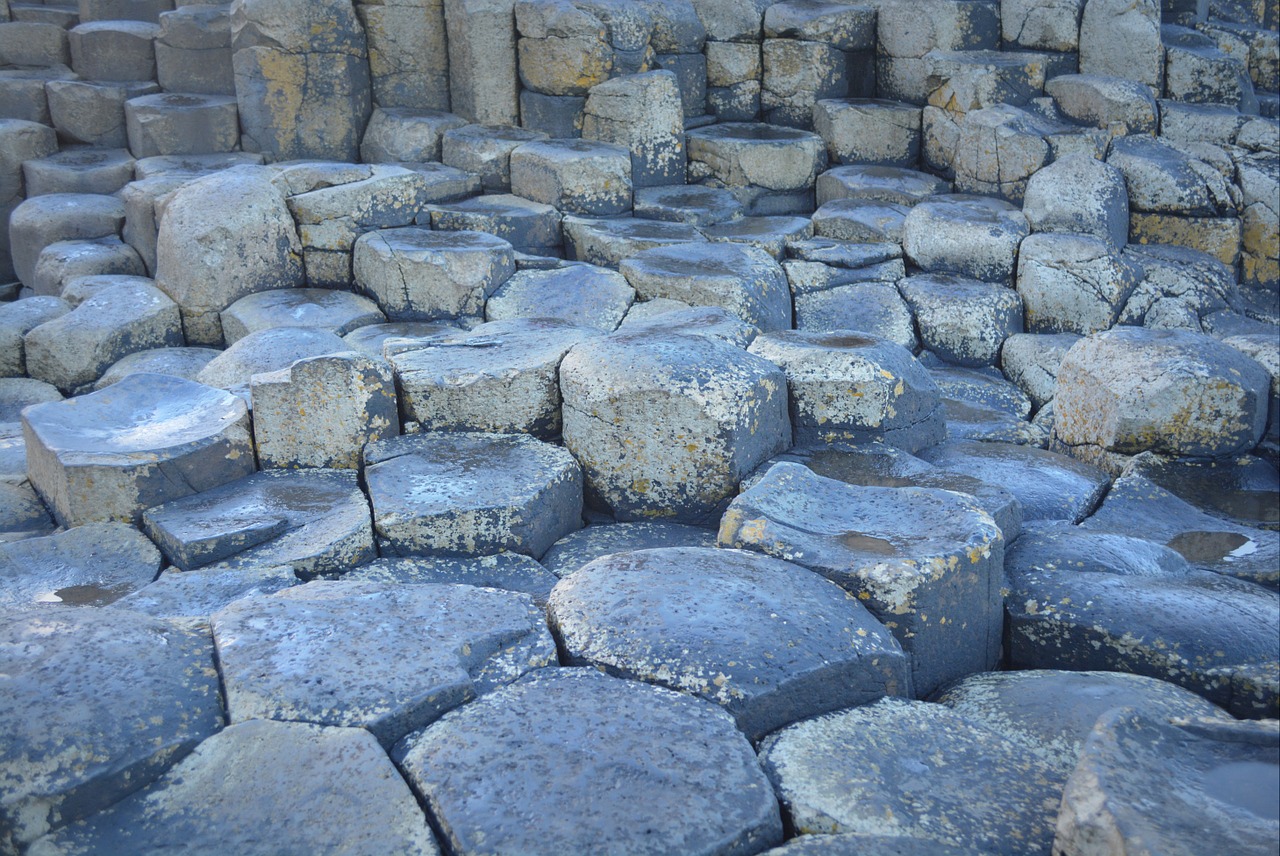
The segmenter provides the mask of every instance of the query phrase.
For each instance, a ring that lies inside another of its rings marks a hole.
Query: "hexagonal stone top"
[[[409,856],[435,856],[440,852],[413,795],[373,737],[364,730],[256,720],[231,726],[206,740],[192,754],[152,786],[134,794],[89,819],[38,841],[31,854],[196,852],[272,856],[284,853],[394,853]]]
[[[11,607],[34,603],[62,603],[80,606],[104,606],[150,584],[160,570],[162,562],[159,551],[134,527],[122,523],[109,522],[87,524],[44,537],[26,538],[0,544],[0,607]]]
[[[444,712],[536,668],[556,663],[555,646],[538,609],[527,595],[461,585],[410,585],[370,582],[316,581],[267,596],[244,598],[216,613],[211,620],[232,721],[259,718],[367,728],[385,746],[439,718]]]
[[[196,629],[117,609],[70,609],[51,607],[0,615],[0,674],[6,676],[0,698],[0,800],[0,844],[13,848],[50,830],[104,808],[154,778],[222,726],[222,710],[212,642],[206,628]]]
[[[778,191],[801,189],[812,185],[816,175],[826,165],[826,148],[821,138],[815,134],[798,129],[762,123],[720,123],[690,131],[687,135],[689,157],[694,164],[691,168],[691,178],[711,176],[729,187],[751,185]]]
[[[365,451],[365,473],[380,552],[386,555],[484,555],[508,550],[539,558],[558,538],[582,526],[582,472],[570,452],[524,435],[437,432],[398,437],[369,444]]]
[[[729,715],[708,702],[670,690],[606,676],[593,669],[543,669],[451,713],[395,747],[401,766],[445,831],[451,851],[458,854],[506,852],[535,855],[593,852],[719,854],[748,856],[782,840],[777,801],[746,738],[737,731]]]
[[[609,673],[679,689],[724,706],[752,741],[792,722],[832,710],[864,704],[886,695],[911,696],[909,670],[903,653],[891,634],[851,595],[812,571],[783,561],[741,551],[701,548],[669,548],[617,553],[593,561],[560,582],[552,592],[547,615],[570,664],[595,666]]]

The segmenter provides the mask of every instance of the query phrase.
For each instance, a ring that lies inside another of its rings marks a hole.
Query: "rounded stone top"
[[[136,372],[107,388],[62,402],[51,402],[33,407],[24,414],[24,420],[49,449],[107,455],[152,452],[206,440],[246,417],[247,407],[241,399],[223,390],[173,376]]]
[[[454,128],[445,132],[446,137],[457,139],[461,138],[479,140],[490,140],[490,139],[527,142],[546,140],[548,136],[543,132],[506,125],[482,124],[472,124],[458,128]]]
[[[468,251],[472,250],[512,252],[510,243],[491,234],[469,230],[447,231],[434,231],[420,227],[402,227],[372,232],[360,239],[367,243],[377,240],[396,250],[408,251],[419,250],[430,252]]]
[[[691,134],[706,139],[716,139],[755,142],[771,142],[818,139],[813,133],[793,128],[762,123],[720,123],[692,131]]]

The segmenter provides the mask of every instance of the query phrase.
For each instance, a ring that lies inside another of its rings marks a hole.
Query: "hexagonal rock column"
[[[441,159],[443,163],[479,176],[484,190],[489,193],[507,193],[511,191],[510,157],[512,151],[525,143],[548,139],[546,134],[528,129],[499,125],[474,124],[446,131],[442,136],[441,144],[442,150]]]
[[[761,760],[797,833],[896,833],[931,845],[937,842],[971,848],[971,852],[1013,854],[1048,852],[1053,839],[1059,791],[1049,780],[1051,766],[997,729],[964,717],[941,705],[887,698],[869,706],[826,715],[791,726],[767,738],[761,746]],[[927,848],[915,852],[937,852]]]
[[[1106,330],[1116,323],[1142,277],[1141,265],[1130,253],[1122,254],[1106,241],[1094,236],[1064,233],[1033,234],[1023,241],[1019,250],[1017,277],[1017,290],[1025,307],[1026,325],[1031,332],[1087,334]]]
[[[848,331],[820,332],[784,331],[758,336],[747,350],[776,364],[786,372],[793,432],[796,443],[881,440],[911,453],[939,442],[945,437],[945,415],[941,398],[929,374],[904,347],[888,341]]]
[[[1221,457],[1252,449],[1262,437],[1266,426],[1270,376],[1258,362],[1206,335],[1189,331],[1121,327],[1088,337],[1072,347],[1060,363],[1055,401],[1054,443],[1072,455],[1115,472],[1125,456],[1149,450],[1172,455]]]
[[[269,162],[305,158],[358,162],[360,138],[371,112],[371,83],[365,34],[350,0],[327,0],[305,3],[270,0],[242,0],[233,6],[231,16],[233,63],[244,150],[262,152]]]
[[[355,351],[303,359],[278,372],[254,375],[250,383],[253,408],[254,437],[260,465],[264,468],[328,467],[357,469],[365,444],[399,434],[400,426],[395,380],[388,364]]]
[[[373,297],[389,319],[400,321],[423,321],[444,318],[480,319],[485,300],[515,272],[514,250],[508,242],[488,234],[471,231],[433,232],[423,228],[406,227],[371,232],[359,238],[354,244],[353,269],[356,284]]]
[[[565,445],[584,467],[591,500],[607,507],[618,519],[671,518],[678,522],[705,523],[717,520],[742,477],[765,459],[790,446],[791,432],[786,413],[786,380],[781,368],[722,341],[693,336],[620,333],[582,343],[571,351],[561,364]]]
[[[555,645],[539,610],[528,596],[458,585],[402,585],[394,583],[317,581],[267,596],[247,597],[213,615],[212,625],[231,720],[269,719],[366,728],[387,748],[410,732],[432,723],[447,711],[535,669],[556,663]],[[263,670],[263,662],[288,663],[287,669]]]
[[[915,206],[903,222],[902,236],[904,253],[910,261],[926,272],[950,273],[994,283],[1012,284],[1019,243],[1031,232],[1026,219],[1017,208],[1001,200],[978,196],[956,194],[932,199]]]
[[[953,679],[995,667],[1000,655],[1003,620],[1003,577],[1004,537],[992,519],[971,497],[934,489],[858,487],[822,477],[800,464],[779,463],[731,504],[721,523],[719,543],[774,555],[816,570],[856,595],[891,630],[911,658],[914,691],[922,698]]]
[[[350,347],[342,338],[329,331],[303,327],[274,327],[248,334],[207,362],[195,377],[199,382],[225,389],[247,398],[252,377],[257,374],[278,371],[303,358],[349,351]]]
[[[94,814],[151,781],[224,724],[212,642],[207,632],[116,609],[59,609],[7,613],[0,620],[0,668],[6,676],[4,693],[0,695],[0,717],[6,724],[0,735],[0,775],[6,783],[0,801],[1,844],[13,852],[52,829]]]
[[[542,565],[560,578],[566,577],[595,559],[615,553],[662,548],[686,547],[715,548],[715,533],[708,529],[680,524],[661,522],[630,522],[590,526],[566,536],[557,542],[541,559]]]
[[[588,264],[571,264],[547,270],[520,270],[493,294],[485,304],[486,319],[491,322],[519,318],[550,318],[611,333],[621,323],[634,301],[635,291],[620,273]]]
[[[921,344],[925,349],[950,364],[964,366],[989,366],[997,363],[1004,340],[1023,331],[1023,303],[1018,293],[1002,285],[944,274],[925,274],[904,278],[897,283],[899,290],[913,314],[920,332]]]
[[[8,245],[15,274],[25,284],[34,287],[37,262],[44,249],[56,242],[117,236],[124,224],[125,210],[120,200],[114,197],[96,194],[50,194],[21,201],[10,213],[8,225]]]
[[[151,583],[159,572],[163,563],[160,554],[146,537],[132,526],[113,522],[86,524],[43,537],[31,537],[0,544],[0,606],[9,608],[27,606],[36,603],[61,603],[79,606],[106,606]]]
[[[689,245],[650,248],[619,262],[619,270],[635,290],[640,301],[667,298],[695,306],[722,306],[747,323],[766,331],[791,329],[792,310],[790,289],[784,271],[766,251],[748,245],[725,243],[705,243]]]
[[[726,707],[748,738],[754,741],[783,726],[828,711],[865,704],[886,695],[912,696],[907,661],[893,637],[854,597],[806,568],[746,552],[701,548],[670,548],[618,553],[595,560],[557,584],[549,601],[548,619],[571,665],[592,665],[614,675],[655,683],[696,695]]]
[[[194,382],[163,375],[137,373],[103,390],[62,402],[51,402],[34,406],[23,413],[29,479],[64,527],[106,520],[137,521],[143,509],[220,485],[253,472],[255,466],[245,403],[231,394]]]
[[[307,469],[298,471],[266,470],[208,491],[147,510],[142,527],[173,564],[184,571],[211,564],[231,568],[256,568],[286,565],[304,580],[320,574],[340,574],[375,557],[368,502],[360,488],[355,472],[348,470]]]
[[[401,405],[406,422],[413,421],[426,431],[483,431],[495,433],[528,433],[550,441],[561,433],[561,398],[558,382],[559,365],[572,346],[598,335],[599,331],[541,318],[489,322],[467,332],[445,333],[425,339],[388,343],[384,351],[394,370],[401,395]]]
[[[274,171],[258,167],[236,167],[185,184],[168,200],[160,224],[156,247],[156,285],[181,307],[187,342],[194,345],[221,345],[223,339],[219,313],[234,301],[252,292],[303,285],[302,248],[283,193],[272,182]]]
[[[653,71],[645,73],[615,77],[591,87],[584,108],[582,138],[624,146],[631,152],[631,178],[634,188],[684,183],[686,165],[683,110],[676,75],[670,71]]]
[[[531,557],[509,551],[479,557],[407,557],[378,559],[343,576],[343,581],[400,584],[459,584],[529,594],[540,611],[545,609],[548,596],[558,580],[557,576]]]
[[[37,843],[32,853],[129,852],[159,852],[187,849],[210,852],[228,851],[247,856],[270,856],[296,848],[308,851],[376,852],[436,856],[439,851],[416,800],[373,736],[363,729],[322,727],[297,723],[251,721],[229,727],[200,744],[192,754],[152,786],[130,796],[83,823],[59,831]]]
[[[783,839],[777,801],[745,737],[737,731],[729,715],[708,702],[666,689],[610,677],[591,669],[543,669],[466,706],[400,743],[394,750],[404,772],[448,834],[450,851],[469,856],[485,852],[570,853],[600,849],[624,852],[655,850],[692,854],[741,854],[758,852]],[[627,787],[616,790],[618,770],[627,770]]]
[[[384,440],[365,447],[365,475],[381,555],[481,556],[505,550],[539,558],[557,539],[582,526],[582,472],[568,451],[521,434],[427,433]]]
[[[625,147],[602,142],[562,139],[530,142],[515,149],[510,155],[511,187],[513,194],[555,207],[565,212],[591,216],[604,216],[625,213],[632,206],[632,178],[631,155]]]
[[[374,102],[380,106],[440,110],[449,109],[449,69],[443,0],[409,0],[405,2],[384,2],[380,0],[357,0],[355,8],[367,36]]]
[[[721,123],[688,132],[689,179],[729,189],[746,207],[746,213],[752,215],[809,214],[815,205],[812,193],[815,177],[826,167],[826,149],[821,137],[805,131],[760,123]]]
[[[317,288],[288,288],[254,293],[241,298],[220,313],[225,340],[229,346],[251,333],[278,327],[306,327],[330,331],[339,336],[365,325],[385,322],[386,318],[374,302],[366,297],[341,290]]]

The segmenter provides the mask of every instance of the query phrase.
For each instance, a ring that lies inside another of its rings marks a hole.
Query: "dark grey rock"
[[[871,281],[836,284],[845,278],[828,266],[812,262],[787,262],[785,266],[791,283],[795,308],[796,330],[810,333],[848,331],[887,339],[913,352],[919,348],[914,317],[892,281],[878,281],[881,271],[867,270]],[[902,261],[895,260],[881,266],[885,278],[896,277]],[[855,271],[850,278],[856,278],[863,271]]]
[[[949,273],[998,284],[1012,285],[1019,244],[1030,232],[1026,219],[1017,208],[1001,200],[964,194],[951,194],[924,201],[914,207],[903,223],[903,246],[906,257],[926,272]]]
[[[28,331],[68,313],[71,309],[70,305],[60,297],[38,295],[0,305],[0,378],[22,377],[26,375],[24,336]],[[16,421],[16,419],[1,419],[5,421]]]
[[[761,761],[777,791],[792,828],[801,833],[891,833],[974,849],[987,854],[1046,853],[1052,841],[1058,804],[1056,790],[1047,780],[1049,765],[1003,733],[939,705],[884,698],[873,705],[818,717],[789,727],[767,738],[761,746]]]
[[[542,558],[542,564],[559,578],[567,577],[593,560],[616,553],[663,548],[715,547],[716,543],[715,531],[709,529],[666,522],[631,522],[590,526],[569,534],[555,543]]]
[[[1204,841],[1212,840],[1226,852],[1264,852],[1274,848],[1280,826],[1276,806],[1280,799],[1280,734],[1275,723],[1226,723],[1215,720],[1195,719],[1175,724],[1139,709],[1121,708],[1101,718],[1090,737],[1080,763],[1067,784],[1054,845],[1062,853],[1085,852],[1088,842],[1104,840],[1124,849],[1139,846],[1170,854],[1192,854]]]
[[[758,328],[748,324],[722,307],[687,307],[678,301],[656,299],[650,301],[633,304],[619,328],[621,332],[633,335],[650,334],[672,334],[707,337],[745,349],[759,334]]]
[[[620,273],[592,265],[580,264],[567,265],[546,270],[520,270],[505,283],[485,302],[486,321],[500,321],[518,318],[551,318],[570,324],[610,332],[616,329],[626,315],[635,298],[635,291]]]
[[[666,186],[636,188],[634,195],[634,216],[638,218],[684,223],[698,227],[714,225],[742,218],[744,211],[743,205],[728,190],[700,185],[672,185]]]
[[[452,853],[475,854],[491,850],[552,855],[600,848],[634,853],[751,854],[783,839],[777,802],[745,737],[735,729],[729,715],[710,703],[669,690],[605,676],[591,669],[545,669],[473,702],[397,745],[395,757],[446,833]],[[626,787],[615,790],[619,770],[628,770]]]
[[[527,142],[547,139],[547,135],[535,130],[505,126],[475,124],[446,130],[442,136],[442,163],[478,175],[485,190],[494,193],[509,192],[511,188],[510,157],[512,151]]]
[[[202,384],[164,375],[137,373],[107,388],[67,401],[35,405],[23,412],[29,478],[62,525],[73,526],[88,522],[110,520],[136,521],[145,508],[212,488],[251,473],[255,467],[245,404],[231,394]]]
[[[0,377],[0,436],[21,436],[22,428],[20,420],[22,410],[33,404],[63,400],[62,394],[53,386],[45,382],[25,377]]]
[[[429,221],[432,229],[444,231],[472,230],[491,234],[509,242],[517,252],[557,256],[562,253],[561,214],[552,206],[508,194],[481,195],[457,202],[429,206]],[[425,212],[419,218],[419,222],[428,219]]]
[[[1056,379],[1058,368],[1067,351],[1080,339],[1079,335],[1071,333],[1049,334],[1033,334],[1026,333],[1014,335],[1005,340],[1000,353],[1000,367],[1007,378],[1026,394],[1036,408],[1042,408],[1052,400],[1056,392]]]
[[[378,559],[341,576],[342,581],[406,584],[458,584],[527,593],[539,608],[545,607],[549,595],[559,577],[530,557],[519,553],[504,552],[473,558],[445,557],[411,557]]]
[[[23,200],[10,214],[8,228],[9,244],[14,270],[18,279],[29,286],[34,286],[36,265],[42,251],[55,242],[100,238],[119,234],[124,222],[124,207],[122,202],[114,197],[96,194],[51,194]]]
[[[1105,472],[1069,457],[1045,450],[1017,444],[984,442],[950,442],[920,451],[920,457],[944,469],[964,473],[988,483],[1001,486],[1016,496],[1022,507],[1024,520],[1059,519],[1078,524],[1094,510],[1112,482]]]
[[[134,178],[134,159],[128,150],[92,147],[69,147],[55,154],[25,161],[22,165],[26,196],[31,197],[56,193],[114,194]]]
[[[723,122],[688,132],[689,179],[696,182],[712,179],[712,184],[732,190],[754,187],[783,192],[809,188],[826,164],[826,152],[822,139],[813,133],[771,124]]]
[[[218,679],[208,627],[184,627],[119,609],[47,609],[8,613],[0,617],[0,666],[6,676],[6,690],[0,697],[0,714],[7,726],[0,733],[0,812],[4,829],[0,844],[12,853],[52,829],[86,818],[151,782],[223,725]]]
[[[910,207],[934,195],[950,193],[950,183],[931,174],[901,167],[870,165],[846,165],[832,168],[818,176],[816,183],[816,202],[820,206],[837,199],[852,198],[892,204],[899,204]]]
[[[710,226],[700,227],[699,231],[708,241],[747,244],[764,250],[780,261],[795,242],[813,238],[813,224],[808,218],[793,216],[748,216],[743,218]]]
[[[539,610],[528,596],[462,585],[406,585],[372,582],[316,581],[274,594],[237,600],[213,615],[212,624],[230,720],[270,719],[367,728],[385,747],[438,719],[445,712],[537,668],[556,663],[555,646]],[[264,672],[263,662],[277,665]],[[388,658],[388,646],[399,654]]]
[[[556,540],[581,526],[583,485],[581,468],[568,451],[525,435],[469,433],[427,433],[384,440],[366,447],[364,476],[369,492],[380,553],[385,556],[480,556],[507,550],[539,558]]]
[[[60,603],[79,606],[105,606],[151,583],[159,572],[162,564],[159,552],[137,529],[120,523],[91,523],[54,534],[0,544],[0,605],[15,607],[35,603]]]
[[[815,233],[821,237],[856,243],[902,243],[902,225],[910,209],[904,205],[857,198],[841,198],[826,202],[814,212],[812,217]]]
[[[553,139],[526,143],[513,151],[510,158],[512,192],[518,196],[555,207],[563,211],[588,216],[606,216],[624,213],[631,208],[632,166],[629,151],[621,146],[586,140]]]
[[[617,553],[591,562],[559,583],[551,595],[547,617],[569,664],[594,666],[614,675],[655,683],[696,695],[726,707],[744,733],[754,741],[785,725],[827,711],[864,704],[886,695],[912,695],[906,659],[894,638],[852,595],[807,569],[757,554],[704,548],[670,548]]]
[[[0,481],[0,543],[52,534],[57,525],[41,500],[29,484],[11,484]]]
[[[142,277],[146,271],[145,266],[135,249],[115,236],[106,236],[101,238],[59,241],[42,248],[37,258],[32,280],[28,284],[35,294],[59,295],[71,280],[88,275],[126,275],[131,277]]]
[[[932,839],[912,837],[908,835],[886,835],[851,833],[801,835],[781,846],[767,851],[761,856],[984,856],[984,851],[970,848],[948,845]]]
[[[994,521],[971,497],[934,489],[861,487],[819,476],[804,466],[781,462],[731,504],[721,521],[719,544],[762,552],[814,569],[856,595],[892,631],[911,659],[914,690],[922,698],[946,683],[964,675],[993,668],[1000,656],[1002,622],[1004,538]]]
[[[1170,458],[1148,453],[1133,457],[1126,469],[1125,474],[1140,475],[1204,512],[1245,526],[1274,530],[1280,528],[1280,507],[1276,502],[1276,495],[1280,490],[1280,478],[1274,465],[1258,457],[1244,456],[1228,459],[1204,459]]]
[[[185,617],[205,619],[230,603],[245,597],[260,597],[298,584],[299,580],[290,566],[272,566],[231,568],[214,568],[185,571],[169,568],[151,583],[122,598],[118,607],[157,617]]]
[[[1133,320],[1127,305],[1143,277],[1143,267],[1135,254],[1118,252],[1102,237],[1061,232],[1032,234],[1021,243],[1018,256],[1016,286],[1025,308],[1026,323],[1029,332],[1050,334],[1067,332],[1085,335],[1109,329],[1120,319]]]
[[[361,351],[372,357],[383,357],[383,345],[388,339],[409,338],[425,338],[439,334],[456,331],[458,327],[452,322],[443,320],[431,322],[392,322],[366,325],[353,330],[342,337],[344,341],[351,349]]]
[[[301,327],[329,331],[340,337],[361,326],[384,322],[385,316],[374,302],[366,297],[346,291],[320,288],[289,288],[257,292],[241,298],[220,312],[225,343],[232,345],[251,333],[276,327]]]
[[[397,853],[430,856],[440,853],[413,795],[372,736],[364,729],[323,727],[296,723],[253,721],[231,726],[200,744],[189,757],[152,785],[95,816],[39,841],[30,852],[46,856],[131,851],[159,852],[176,849],[210,852],[231,850],[246,856],[267,856],[295,849],[365,853]]]
[[[1135,244],[1125,248],[1124,257],[1142,272],[1119,317],[1121,324],[1169,327],[1186,326],[1194,330],[1204,329],[1209,332],[1211,325],[1205,322],[1207,318],[1240,301],[1235,270],[1207,253],[1187,247],[1157,244]]]
[[[212,564],[234,568],[288,565],[304,580],[316,575],[340,573],[374,558],[368,503],[358,485],[354,470],[264,470],[221,487],[150,509],[144,516],[144,528],[172,563],[185,570]]]
[[[234,392],[247,394],[251,378],[258,374],[278,371],[303,358],[344,352],[350,350],[343,339],[330,331],[296,327],[277,327],[249,333],[206,364],[195,377],[199,382]]]

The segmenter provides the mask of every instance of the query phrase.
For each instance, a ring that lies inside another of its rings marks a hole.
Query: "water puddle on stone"
[[[125,586],[117,586],[113,587],[90,585],[75,585],[59,589],[37,596],[36,601],[46,603],[63,603],[68,605],[85,606],[101,606],[109,604],[129,593],[131,587]]]
[[[840,543],[844,546],[857,551],[874,555],[885,556],[898,556],[898,551],[892,542],[885,539],[857,532],[847,532],[839,536]]]
[[[1280,821],[1280,765],[1255,761],[1240,761],[1220,765],[1208,771],[1203,778],[1204,791],[1216,800],[1241,809],[1269,821]]]
[[[1241,549],[1252,543],[1249,538],[1239,533],[1194,531],[1181,533],[1168,542],[1167,546],[1179,553],[1190,562],[1199,564],[1214,563],[1230,557],[1237,558],[1248,554]]]

